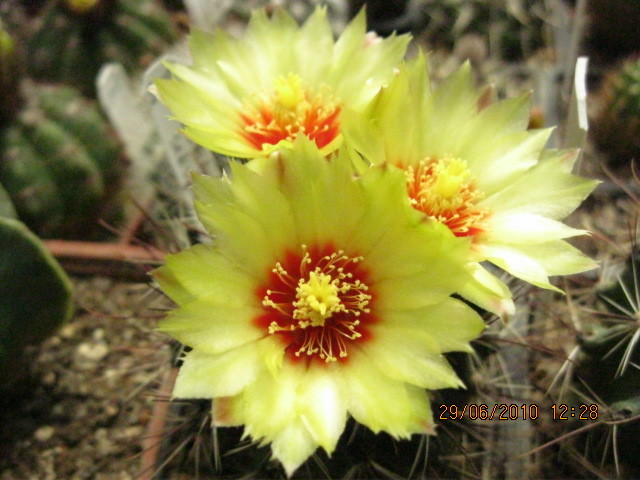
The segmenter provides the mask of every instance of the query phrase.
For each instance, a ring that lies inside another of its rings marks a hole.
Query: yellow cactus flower
[[[572,175],[571,171],[578,152],[574,150],[544,150],[551,129],[527,130],[530,109],[529,94],[483,106],[483,93],[474,87],[468,63],[432,90],[422,54],[415,61],[403,65],[394,81],[384,89],[364,113],[345,112],[343,124],[346,145],[359,152],[367,160],[358,168],[365,169],[372,165],[393,165],[404,170],[408,195],[414,208],[449,228],[454,235],[471,239],[475,262],[489,261],[518,277],[542,288],[555,289],[549,282],[549,276],[576,273],[596,267],[594,262],[562,239],[586,233],[565,225],[559,221],[572,212],[598,183]],[[462,295],[497,314],[509,309],[508,290],[494,277],[477,265],[475,282],[468,285]]]
[[[399,439],[418,433],[433,433],[434,425],[427,390],[463,386],[442,353],[452,351],[471,351],[469,342],[481,333],[485,324],[469,306],[449,296],[468,283],[469,240],[456,238],[446,227],[434,222],[423,222],[423,216],[407,205],[404,175],[399,169],[372,169],[356,179],[346,150],[327,160],[311,141],[301,136],[291,148],[244,165],[232,162],[230,178],[193,177],[198,217],[215,240],[213,245],[197,245],[167,258],[166,264],[153,272],[153,277],[178,306],[163,321],[159,328],[193,349],[186,355],[175,385],[174,398],[214,398],[213,417],[217,426],[244,425],[245,433],[265,444],[270,442],[274,458],[281,462],[289,476],[319,447],[332,454],[349,415],[375,432],[385,431]]]
[[[283,10],[277,9],[270,18],[264,10],[254,11],[243,38],[236,39],[223,32],[212,34],[196,31],[191,34],[189,44],[194,65],[167,64],[174,77],[168,80],[157,79],[155,83],[159,97],[174,114],[174,118],[185,125],[184,133],[194,141],[215,152],[239,158],[251,158],[268,155],[279,148],[290,146],[298,135],[303,134],[312,139],[325,155],[335,151],[341,141],[341,114],[344,108],[362,110],[393,74],[393,70],[402,59],[409,40],[406,35],[381,39],[366,34],[364,10],[349,24],[338,40],[334,40],[325,9],[319,7],[301,27]]]

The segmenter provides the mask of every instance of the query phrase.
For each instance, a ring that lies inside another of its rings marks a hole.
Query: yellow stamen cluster
[[[446,224],[456,236],[467,236],[474,235],[483,230],[483,223],[488,215],[487,211],[475,205],[483,198],[483,194],[474,187],[473,178],[465,161],[457,158],[445,157],[439,160],[425,159],[421,160],[418,164],[405,167],[408,191],[412,206],[439,222]]]
[[[283,140],[293,141],[300,134],[305,134],[321,148],[328,144],[335,139],[339,132],[339,117],[341,109],[331,95],[325,92],[318,92],[304,85],[299,75],[291,73],[278,77],[275,81],[274,90],[270,92],[262,91],[257,93],[249,100],[245,101],[240,117],[243,123],[244,137],[257,148],[262,148],[266,145],[276,145]]]
[[[340,280],[324,273],[323,274],[317,266],[314,271],[310,272],[308,281],[304,282],[301,278],[296,289],[296,296],[298,300],[292,303],[296,308],[293,313],[293,318],[301,320],[311,326],[324,326],[325,320],[337,311],[347,311],[341,302],[338,293],[345,292],[338,287]],[[345,288],[348,290],[350,288],[347,284]]]
[[[288,295],[286,291],[267,290],[262,302],[264,306],[274,308],[285,317],[281,322],[273,321],[269,326],[269,334],[281,332],[298,332],[304,334],[300,347],[295,353],[296,357],[306,353],[310,356],[316,354],[327,363],[347,356],[347,341],[356,339],[362,336],[356,329],[360,323],[359,317],[363,314],[370,313],[368,306],[372,297],[367,292],[369,287],[350,272],[348,267],[363,260],[362,256],[350,257],[342,250],[321,257],[318,261],[314,262],[306,245],[302,245],[303,254],[299,267],[300,276],[296,279],[278,262],[273,271],[284,285],[292,290],[290,297],[295,299],[289,303],[273,300],[276,295]],[[315,263],[315,267],[311,270],[311,263]]]

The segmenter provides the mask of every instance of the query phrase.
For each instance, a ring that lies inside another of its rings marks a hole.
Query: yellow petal
[[[388,376],[394,379],[423,388],[436,389],[458,387],[464,386],[445,358],[441,355],[438,343],[427,331],[422,331],[417,329],[409,330],[389,328],[377,324],[372,330],[372,335],[381,339],[380,341],[371,341],[362,347],[362,352],[368,356],[371,362]]]
[[[482,252],[488,260],[512,274],[539,287],[559,291],[561,291],[549,283],[548,276],[553,275],[564,275],[583,272],[597,267],[596,263],[578,250],[562,240],[558,240],[545,243],[532,245],[520,245],[488,244],[482,246]]]
[[[460,351],[473,352],[469,342],[477,338],[485,328],[485,324],[477,313],[463,302],[452,298],[449,298],[439,304],[417,310],[409,310],[389,312],[385,312],[385,330],[393,329],[395,337],[402,344],[402,338],[412,339],[427,335],[436,344],[430,344],[428,340],[425,349],[431,348],[434,353],[440,353],[454,351]]]
[[[433,418],[428,398],[425,390],[410,386],[391,378],[371,364],[370,360],[364,354],[351,358],[348,367],[341,372],[345,386],[351,394],[348,398],[348,409],[355,420],[371,429],[375,434],[383,430],[396,438],[408,438],[414,433],[433,433]]]
[[[302,421],[298,419],[289,423],[277,434],[273,437],[271,446],[273,457],[281,462],[285,470],[286,474],[290,477],[307,458],[312,455],[318,447],[317,443],[313,438],[311,434]]]
[[[276,375],[268,374],[257,377],[255,381],[246,387],[243,393],[243,403],[244,409],[242,416],[246,424],[245,432],[255,438],[264,438],[269,441],[291,424],[298,421],[302,425],[297,405],[297,392],[304,375],[304,367],[294,366],[285,364]]]
[[[232,306],[223,304],[215,300],[209,300],[205,297],[182,306],[170,312],[161,322],[157,330],[170,334],[183,343],[195,349],[201,349],[205,352],[214,353],[220,353],[254,341],[265,336],[265,332],[253,325],[252,321],[262,312],[257,305],[253,307],[245,305],[239,306]]]
[[[489,242],[494,241],[504,243],[530,245],[548,242],[554,240],[558,240],[574,236],[586,234],[586,231],[572,228],[560,222],[543,216],[525,212],[516,212],[504,211],[502,212],[497,212],[487,221],[488,225],[486,237],[485,241]]]
[[[484,309],[501,317],[506,318],[515,312],[515,307],[510,290],[505,284],[479,264],[475,263],[470,265],[473,277],[468,283],[457,292],[465,299]]]
[[[258,374],[265,371],[256,351],[256,345],[252,342],[219,354],[206,353],[201,350],[194,350],[186,354],[180,369],[173,392],[173,396],[179,398],[209,398],[233,396],[242,392],[246,386],[254,381]]]
[[[208,245],[197,245],[177,254],[168,255],[165,259],[165,265],[151,272],[151,274],[166,294],[179,304],[186,303],[198,297],[217,295],[220,302],[237,305],[243,305],[250,301],[252,296],[250,292],[254,288],[255,280],[238,268],[228,260],[221,256],[219,251],[215,247]]]
[[[350,393],[340,384],[337,369],[321,367],[310,368],[306,373],[299,387],[297,406],[300,412],[301,418],[316,443],[320,445],[330,455],[335,448],[339,438],[345,427],[347,416],[346,396]]]
[[[559,152],[545,158],[519,178],[504,187],[498,192],[484,199],[479,205],[487,208],[515,213],[524,212],[543,216],[553,219],[562,219],[572,212],[587,195],[594,189],[598,182],[572,175],[564,169],[566,164],[572,165],[576,152]]]

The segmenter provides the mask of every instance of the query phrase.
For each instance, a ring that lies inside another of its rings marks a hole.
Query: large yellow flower
[[[393,165],[403,169],[406,179],[406,189],[413,207],[435,221],[447,226],[454,235],[471,239],[476,262],[487,260],[516,276],[542,288],[555,289],[549,282],[549,276],[576,273],[596,267],[594,262],[562,239],[586,233],[564,225],[560,220],[572,212],[592,190],[597,182],[572,175],[571,171],[578,152],[573,150],[544,150],[551,129],[527,130],[530,109],[529,94],[483,106],[482,92],[473,86],[469,66],[465,65],[436,88],[431,89],[423,56],[404,65],[392,83],[382,91],[363,115],[346,113],[344,121],[345,143],[360,152],[369,165]],[[501,309],[483,299],[482,288],[490,286],[498,299],[500,289],[488,273],[476,269],[478,282],[468,285],[464,295],[495,312]]]
[[[189,45],[193,59],[193,66],[168,64],[174,79],[155,81],[160,98],[174,114],[174,118],[185,125],[184,133],[197,143],[216,152],[239,158],[252,158],[268,154],[284,146],[289,146],[299,134],[306,134],[325,155],[335,150],[341,141],[341,114],[344,108],[362,110],[392,75],[394,67],[401,61],[409,41],[409,36],[393,36],[384,40],[366,35],[364,10],[351,23],[335,42],[324,8],[318,8],[301,28],[284,10],[277,9],[270,18],[264,10],[254,11],[243,38],[236,39],[221,31],[213,35],[199,31],[191,33]]]
[[[449,296],[468,282],[469,241],[457,238],[439,223],[422,221],[423,216],[407,205],[403,172],[396,169],[372,169],[356,179],[346,153],[327,160],[308,139],[299,138],[290,150],[243,165],[232,163],[232,181],[195,175],[194,184],[199,219],[215,239],[214,245],[198,245],[167,258],[167,264],[152,273],[163,290],[179,305],[159,327],[190,347],[178,377],[173,396],[184,398],[214,398],[213,416],[217,425],[246,425],[244,433],[271,445],[273,454],[290,474],[319,446],[332,453],[349,414],[375,432],[385,431],[397,438],[433,431],[433,419],[426,390],[463,386],[442,354],[449,351],[470,351],[469,342],[483,330],[483,322],[471,308]]]

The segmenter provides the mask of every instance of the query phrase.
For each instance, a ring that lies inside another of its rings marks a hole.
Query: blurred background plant
[[[114,61],[120,63],[130,72],[138,71],[149,65],[154,58],[166,50],[177,38],[177,30],[168,12],[161,3],[151,0],[128,1],[112,0],[48,0],[34,8],[33,2],[24,2],[31,5],[30,14],[21,32],[26,51],[26,68],[32,78],[40,81],[69,83],[87,95],[95,91],[95,78],[103,63]]]
[[[615,67],[607,73],[598,92],[592,115],[592,138],[599,149],[606,154],[610,163],[615,166],[629,163],[629,159],[639,158],[640,154],[640,58],[636,54]]]

